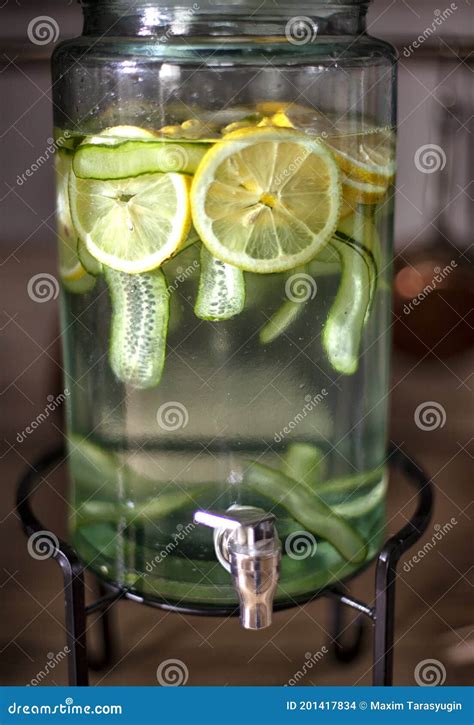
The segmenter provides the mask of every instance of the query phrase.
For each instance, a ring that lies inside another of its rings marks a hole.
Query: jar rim
[[[357,6],[368,6],[374,0],[304,0],[296,4],[290,0],[278,3],[273,0],[198,0],[167,0],[163,2],[159,0],[136,0],[132,3],[128,0],[78,0],[79,4],[86,9],[126,9],[130,14],[135,10],[155,7],[164,12],[184,8],[195,8],[196,12],[202,11],[204,13],[210,11],[224,14],[228,12],[234,13],[241,9],[245,11],[252,10],[259,13],[271,10],[273,14],[278,15],[306,11],[310,14],[319,8],[334,9]]]

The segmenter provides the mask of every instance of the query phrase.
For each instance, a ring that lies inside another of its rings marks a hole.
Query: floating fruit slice
[[[111,368],[121,381],[141,389],[155,387],[160,381],[164,366],[169,313],[169,295],[166,280],[162,271],[158,270],[148,273],[132,275],[105,268],[104,273],[110,292],[112,304],[112,319],[109,351]]]
[[[59,259],[59,272],[62,283],[68,291],[80,294],[91,290],[95,284],[95,279],[89,275],[77,256],[77,238],[71,218],[68,195],[68,185],[71,169],[72,155],[67,152],[59,151],[55,157],[56,183],[56,206]]]
[[[386,481],[382,480],[379,484],[370,490],[365,495],[359,496],[353,500],[342,501],[341,503],[331,506],[332,510],[341,516],[353,518],[366,515],[382,504],[385,498],[387,486]]]
[[[271,343],[287,330],[305,309],[305,302],[297,302],[290,300],[285,300],[281,306],[261,329],[259,335],[259,342],[264,345]]]
[[[162,136],[175,139],[180,139],[196,140],[200,142],[207,141],[212,141],[219,137],[219,127],[217,122],[211,119],[206,120],[198,119],[189,119],[178,125],[168,125],[161,128],[159,132]]]
[[[162,172],[194,173],[208,148],[208,144],[203,143],[160,141],[154,137],[150,140],[127,139],[123,140],[114,139],[114,143],[106,142],[110,137],[101,137],[101,143],[97,142],[98,136],[95,140],[87,139],[77,148],[74,156],[73,169],[77,177],[87,179],[125,179],[143,174]]]
[[[374,184],[355,180],[346,176],[343,179],[343,198],[348,208],[353,207],[359,203],[368,205],[379,203],[385,196],[388,189],[388,185],[380,184]]]
[[[138,273],[148,271],[157,267],[177,250],[185,239],[190,228],[189,187],[188,177],[175,173],[144,174],[135,178],[110,181],[79,179],[71,172],[69,186],[69,196],[73,223],[77,233],[92,255],[105,265],[117,270],[129,273]]]
[[[284,456],[284,473],[289,477],[297,481],[306,486],[309,490],[314,491],[323,478],[324,460],[325,456],[323,451],[319,448],[309,443],[300,442],[290,443]]]
[[[244,117],[225,126],[221,129],[221,133],[224,135],[246,128],[255,127],[260,124],[265,117],[259,113],[252,113]]]
[[[218,321],[231,319],[242,311],[245,303],[245,283],[242,271],[215,258],[202,245],[200,259],[201,268],[198,293],[195,308],[195,315],[201,319]]]
[[[244,480],[249,487],[260,494],[269,498],[274,502],[283,507],[308,531],[328,541],[346,560],[356,563],[361,563],[365,560],[367,552],[367,545],[355,528],[351,527],[344,519],[333,512],[313,491],[309,491],[307,487],[282,473],[265,465],[250,461]]]
[[[354,374],[358,367],[360,345],[364,326],[368,319],[375,294],[379,270],[378,253],[378,238],[375,228],[368,218],[353,215],[340,224],[331,242],[331,246],[338,252],[341,264],[341,278],[337,295],[328,315],[322,334],[323,345],[329,360],[334,369],[346,375]]]
[[[345,240],[357,244],[368,255],[372,263],[369,267],[371,272],[369,295],[370,296],[368,309],[364,322],[368,321],[377,289],[381,280],[382,262],[380,238],[373,220],[370,208],[364,209],[363,208],[356,213],[341,220],[338,225],[333,242]],[[332,243],[333,249],[337,247]]]
[[[265,273],[283,271],[297,267],[316,255],[329,240],[336,227],[339,214],[341,193],[339,170],[331,154],[322,143],[290,129],[252,128],[233,132],[213,146],[203,158],[192,183],[191,198],[193,221],[202,241],[213,256],[246,271]]]
[[[173,142],[158,138],[156,133],[136,126],[123,125],[108,128],[99,134],[86,137],[76,150],[73,163],[74,173],[80,178],[88,178],[104,180],[111,179],[123,179],[146,173],[171,172],[194,173],[201,159],[208,147],[206,143]]]
[[[395,141],[393,132],[387,129],[376,130],[374,129],[360,133],[355,132],[337,136],[328,136],[326,143],[333,153],[342,171],[353,180],[370,184],[387,187],[394,177],[396,168],[395,155]]]

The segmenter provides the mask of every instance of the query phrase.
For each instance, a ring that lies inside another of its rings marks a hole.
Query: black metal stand
[[[51,556],[57,561],[63,571],[65,602],[65,624],[67,635],[69,685],[88,685],[88,670],[106,667],[113,655],[110,616],[111,606],[120,599],[129,599],[152,606],[182,613],[215,616],[227,616],[239,613],[234,606],[210,610],[191,605],[182,607],[151,598],[143,598],[132,592],[99,581],[99,598],[89,606],[85,605],[84,569],[75,550],[42,525],[31,510],[30,498],[39,486],[43,476],[51,466],[64,458],[65,452],[62,447],[46,454],[32,467],[19,483],[17,494],[17,509],[25,533],[28,538],[40,532],[51,537],[53,544]],[[373,626],[373,685],[391,685],[393,678],[393,664],[396,568],[400,558],[422,535],[429,524],[433,507],[433,486],[423,470],[399,449],[393,449],[389,456],[391,465],[404,473],[417,491],[417,508],[409,522],[387,541],[377,557],[375,569],[375,595],[373,607],[354,598],[340,585],[323,590],[306,599],[306,602],[323,595],[335,601],[332,628],[332,644],[335,657],[342,662],[349,662],[358,654],[363,636],[365,620],[369,619]],[[102,652],[93,659],[88,659],[86,636],[86,620],[92,613],[100,613],[101,639]],[[355,635],[351,643],[343,643],[342,636],[346,628],[342,625],[344,607],[349,607],[359,613],[351,628]],[[293,605],[286,604],[276,608],[283,609]]]

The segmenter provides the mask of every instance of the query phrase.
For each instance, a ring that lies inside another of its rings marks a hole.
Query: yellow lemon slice
[[[394,134],[390,130],[384,129],[374,130],[358,133],[350,133],[338,136],[328,136],[326,143],[333,153],[342,171],[353,180],[380,186],[387,186],[393,179],[396,170]]]
[[[177,250],[185,239],[190,229],[189,176],[171,172],[143,174],[129,179],[103,180],[77,178],[74,173],[70,173],[69,196],[72,220],[77,233],[91,255],[105,265],[117,270],[130,273],[139,273],[151,270],[159,266]]]
[[[272,273],[291,269],[311,259],[329,240],[337,225],[341,201],[341,184],[338,166],[325,145],[298,132],[282,128],[250,128],[231,133],[209,150],[200,163],[192,184],[191,199],[193,223],[202,241],[214,257],[243,270],[259,273]]]

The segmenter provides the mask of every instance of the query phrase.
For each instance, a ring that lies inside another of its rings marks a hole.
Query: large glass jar
[[[58,46],[53,60],[62,322],[67,387],[72,541],[86,565],[105,579],[140,594],[183,606],[218,607],[235,604],[236,596],[229,573],[219,557],[213,532],[193,522],[198,508],[223,513],[238,506],[274,513],[282,552],[277,604],[301,601],[332,582],[349,577],[373,558],[383,541],[393,193],[395,53],[389,45],[365,34],[367,3],[354,0],[275,4],[269,0],[134,2],[123,0],[84,0],[84,35]]]

